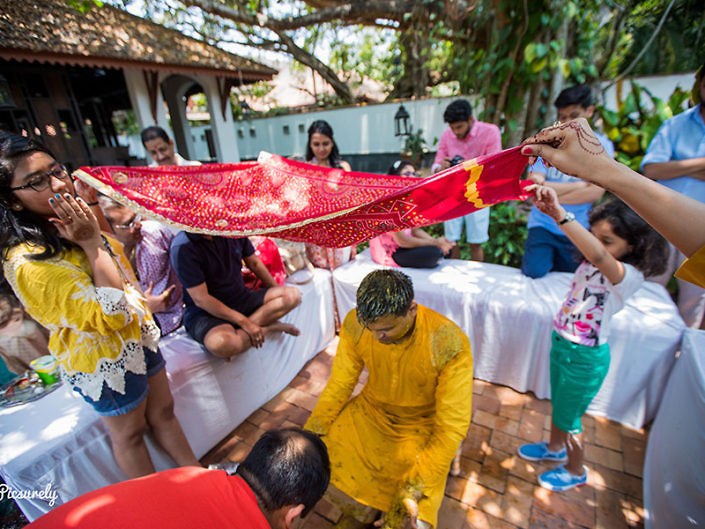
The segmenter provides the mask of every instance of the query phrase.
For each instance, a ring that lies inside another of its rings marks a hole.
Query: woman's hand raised
[[[536,134],[524,140],[520,153],[530,157],[530,163],[534,163],[537,156],[541,157],[546,164],[554,167],[565,174],[570,175],[599,184],[602,176],[608,171],[604,170],[615,163],[606,151],[584,118],[580,118],[563,124],[559,124],[542,130]]]
[[[100,228],[97,219],[83,199],[79,197],[75,198],[67,193],[63,195],[55,194],[49,201],[52,208],[56,214],[56,217],[49,220],[57,229],[61,237],[81,246],[88,244],[102,243],[100,236]]]

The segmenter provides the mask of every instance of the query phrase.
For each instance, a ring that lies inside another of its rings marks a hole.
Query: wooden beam
[[[235,84],[233,79],[221,77],[216,78],[220,100],[222,116],[224,121],[227,121],[226,115],[226,106],[229,102],[229,97],[231,89]]]

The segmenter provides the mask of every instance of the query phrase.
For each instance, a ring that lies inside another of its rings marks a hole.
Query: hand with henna
[[[63,195],[56,194],[48,200],[57,217],[48,219],[57,229],[61,237],[80,246],[102,244],[100,227],[97,219],[83,199],[79,197],[75,198],[67,193]]]
[[[530,163],[534,163],[537,157],[541,157],[546,164],[554,167],[565,174],[571,175],[600,185],[600,175],[605,173],[609,167],[613,167],[615,163],[606,151],[584,118],[580,118],[564,124],[559,124],[542,130],[524,141],[521,153],[530,157]]]

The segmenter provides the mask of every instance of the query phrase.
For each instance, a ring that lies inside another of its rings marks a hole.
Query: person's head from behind
[[[397,270],[384,269],[372,272],[363,279],[358,288],[356,297],[358,321],[371,332],[376,340],[383,344],[398,344],[409,338],[413,331],[417,312],[412,281],[407,275]]]
[[[316,434],[296,427],[277,430],[271,430],[263,434],[237,469],[237,475],[246,481],[255,494],[260,508],[272,528],[277,529],[289,528],[296,517],[303,517],[310,512],[326,491],[330,477],[330,464],[326,446]]]
[[[128,253],[142,238],[140,216],[128,207],[123,205],[107,196],[99,196],[99,203],[106,219],[112,228],[115,236],[123,245]]]
[[[444,122],[448,123],[449,127],[458,139],[464,139],[470,131],[473,125],[474,119],[472,115],[472,108],[470,104],[467,100],[462,99],[454,101],[447,106],[443,115]]]
[[[596,206],[592,209],[589,216],[590,230],[600,241],[609,253],[618,260],[632,265],[643,273],[647,277],[661,274],[666,268],[668,257],[668,245],[664,238],[659,234],[627,205],[619,199],[612,199]]]
[[[593,102],[592,91],[588,84],[583,84],[564,89],[559,95],[553,103],[557,110],[557,115],[558,121],[565,123],[582,117],[589,120],[593,116],[595,108]]]
[[[0,248],[4,250],[22,242],[27,242],[45,248],[44,252],[33,257],[42,259],[56,255],[63,247],[56,230],[48,221],[56,215],[49,201],[55,194],[75,196],[75,191],[72,178],[47,147],[37,141],[23,136],[0,131]]]
[[[340,158],[338,148],[333,136],[333,129],[325,120],[317,120],[312,123],[308,130],[308,139],[306,157],[307,160],[314,160],[321,164],[326,164],[334,167]]]
[[[415,168],[414,164],[408,161],[404,160],[397,160],[389,167],[387,174],[389,175],[406,176],[413,177],[418,176]]]
[[[176,155],[174,143],[163,128],[156,126],[151,126],[144,129],[141,133],[141,138],[143,145],[152,159],[159,165],[177,165]]]

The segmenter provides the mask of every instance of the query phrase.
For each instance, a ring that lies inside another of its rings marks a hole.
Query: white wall
[[[241,157],[245,159],[255,159],[261,150],[288,156],[305,156],[309,128],[312,122],[321,119],[327,121],[334,130],[335,139],[341,154],[371,154],[400,152],[404,138],[394,136],[394,117],[402,103],[410,116],[409,120],[413,131],[422,129],[424,138],[431,151],[435,150],[434,139],[439,138],[443,131],[447,126],[443,121],[443,113],[447,105],[456,98],[439,98],[349,107],[344,108],[264,118],[235,122],[236,135]],[[288,134],[284,129],[288,126]]]
[[[680,74],[638,77],[633,79],[636,83],[645,88],[654,96],[666,102],[677,86],[689,93],[693,85],[695,72]],[[617,110],[617,88],[614,84],[605,93],[605,106],[612,110]],[[623,81],[622,88],[622,100],[631,92],[631,79]],[[642,101],[646,106],[650,105],[651,99],[646,95],[642,95]]]

